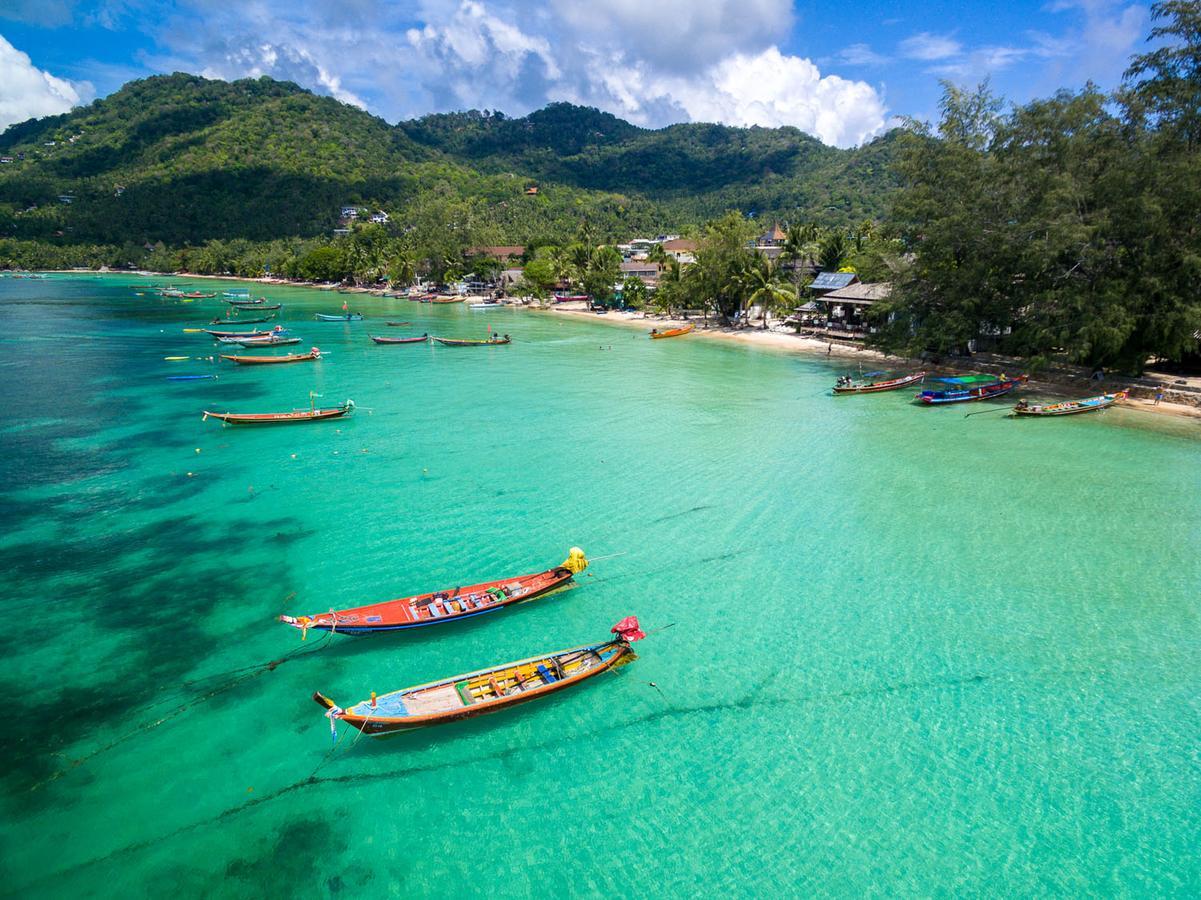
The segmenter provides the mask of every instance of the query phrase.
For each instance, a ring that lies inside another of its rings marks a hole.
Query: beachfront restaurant
[[[890,295],[891,283],[861,283],[855,273],[820,273],[809,288],[814,297],[795,311],[789,322],[799,329],[829,333],[833,336],[853,337],[868,332],[867,313],[872,304]]]

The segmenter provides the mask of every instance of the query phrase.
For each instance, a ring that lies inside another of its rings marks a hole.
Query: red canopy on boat
[[[631,642],[643,639],[646,635],[640,628],[638,620],[636,616],[628,616],[612,627],[611,633],[616,634],[621,638],[627,642]]]

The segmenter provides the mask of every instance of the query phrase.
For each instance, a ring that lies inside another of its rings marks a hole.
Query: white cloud
[[[570,38],[602,51],[619,52],[627,58],[639,60],[664,73],[680,74],[703,71],[714,61],[738,52],[756,52],[784,40],[791,31],[794,20],[791,0],[660,0],[652,5],[643,0],[550,0],[554,14]]]
[[[691,121],[710,121],[733,125],[794,126],[830,144],[844,147],[858,144],[883,130],[887,112],[878,94],[868,83],[821,75],[817,67],[807,59],[782,54],[775,46],[754,55],[735,54],[713,65],[698,78],[634,79],[631,99],[637,106],[648,100],[656,104],[678,107]],[[631,110],[626,111],[632,119],[640,118]]]
[[[56,77],[34,66],[29,56],[14,47],[0,35],[0,130],[28,119],[67,112],[73,107],[89,101],[95,92],[89,82],[73,82]]]
[[[925,61],[933,61],[956,56],[962,51],[962,44],[948,36],[935,35],[928,32],[921,32],[903,40],[898,46],[901,54],[909,58]]]
[[[1126,5],[1118,0],[1060,0],[1049,8],[1053,12],[1077,11],[1083,15],[1083,23],[1072,33],[1070,39],[1076,51],[1062,73],[1079,80],[1092,80],[1107,84],[1120,78],[1129,63],[1129,58],[1145,37],[1149,20],[1149,9],[1137,4]]]
[[[840,50],[835,58],[842,63],[855,66],[875,66],[882,65],[890,61],[888,58],[877,53],[866,43],[854,43]]]

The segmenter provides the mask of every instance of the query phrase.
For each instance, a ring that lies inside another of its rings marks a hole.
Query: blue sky
[[[731,124],[794,125],[834,145],[849,146],[871,138],[900,116],[936,117],[941,78],[972,85],[987,77],[1006,99],[1023,101],[1092,80],[1106,88],[1116,86],[1130,54],[1140,49],[1148,29],[1148,5],[1124,0],[1012,0],[1008,3],[888,2],[829,3],[816,0],[564,0],[418,0],[390,3],[342,0],[0,0],[0,126],[102,97],[132,78],[178,70],[227,79],[270,74],[366,108],[390,121],[448,109],[489,108],[517,116],[557,99],[598,106],[641,125],[657,126],[680,121],[719,121]]]

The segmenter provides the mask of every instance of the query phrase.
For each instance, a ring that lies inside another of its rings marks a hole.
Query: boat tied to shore
[[[292,354],[281,356],[254,356],[224,355],[220,357],[240,365],[255,365],[291,363],[304,361],[317,360],[321,358],[321,352],[317,347],[313,347],[308,354]]]
[[[543,571],[411,596],[375,604],[296,617],[281,615],[279,621],[300,630],[304,639],[310,629],[353,635],[362,635],[449,623],[475,617],[538,598],[566,585],[587,568],[588,561],[582,549],[573,546],[563,563]]]
[[[1078,400],[1065,401],[1049,404],[1032,404],[1025,400],[1019,401],[1013,409],[1014,416],[1037,417],[1046,417],[1070,415],[1090,412],[1105,409],[1128,397],[1128,392],[1124,390]]]
[[[896,390],[922,381],[926,376],[928,372],[922,371],[877,381],[868,381],[862,380],[888,374],[888,372],[870,372],[860,376],[860,380],[855,380],[849,375],[841,377],[832,390],[835,395],[881,392]]]
[[[652,330],[649,335],[651,339],[661,339],[685,335],[691,333],[695,327],[692,323],[685,326],[659,331],[657,328]]]
[[[1024,375],[1008,378],[1004,376],[975,375],[932,379],[950,385],[949,389],[935,390],[925,390],[914,396],[916,401],[924,405],[937,405],[985,400],[1001,396],[1010,392],[1028,381],[1028,376]]]
[[[350,414],[355,407],[353,400],[348,399],[337,407],[316,408],[312,403],[309,410],[295,410],[284,413],[263,413],[259,414],[221,413],[205,410],[202,421],[212,418],[218,419],[225,424],[248,425],[290,424],[340,418]]]
[[[319,692],[313,693],[313,699],[326,710],[335,738],[337,722],[341,721],[370,736],[384,735],[457,721],[497,711],[551,695],[636,659],[630,644],[645,637],[635,616],[627,616],[611,628],[612,640],[543,654],[379,695],[372,692],[370,698],[344,709]]]

